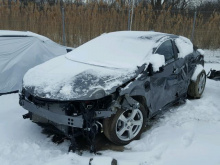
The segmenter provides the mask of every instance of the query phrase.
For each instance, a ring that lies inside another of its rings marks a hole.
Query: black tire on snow
[[[187,93],[189,97],[197,99],[201,98],[202,95],[204,91],[206,82],[206,72],[203,70],[197,77],[196,81],[192,81],[191,79],[188,89],[188,92]],[[205,81],[204,86],[202,92],[199,93],[198,87],[199,89],[199,84],[200,78],[203,73],[205,76]]]
[[[147,112],[144,107],[143,105],[139,104],[141,106],[138,109],[140,110],[143,116],[143,123],[141,128],[139,132],[135,137],[128,141],[124,141],[118,138],[118,136],[116,134],[116,126],[119,116],[126,110],[118,109],[116,113],[116,114],[112,116],[109,118],[104,119],[103,124],[103,130],[105,135],[109,140],[117,145],[125,145],[130,143],[131,141],[136,140],[140,138],[140,136],[144,130],[146,121],[147,119]]]

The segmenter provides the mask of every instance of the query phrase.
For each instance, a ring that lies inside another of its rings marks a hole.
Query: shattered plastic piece
[[[207,75],[209,79],[214,79],[212,80],[220,81],[220,69],[219,71],[215,70],[213,70],[211,69],[209,73]]]

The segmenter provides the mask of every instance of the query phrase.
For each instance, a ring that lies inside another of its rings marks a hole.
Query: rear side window
[[[165,57],[165,61],[170,61],[168,60],[174,59],[174,53],[172,44],[171,40],[168,40],[166,41],[160,45],[161,46],[157,49],[156,54],[164,55]]]

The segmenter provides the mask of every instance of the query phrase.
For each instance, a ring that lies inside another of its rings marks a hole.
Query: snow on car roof
[[[67,54],[66,57],[67,58],[74,61],[90,64],[101,66],[113,67],[118,68],[129,68],[139,66],[145,62],[145,58],[150,54],[152,54],[153,48],[159,44],[158,42],[161,38],[170,36],[170,34],[156,32],[146,31],[121,31],[119,32],[113,32],[102,35],[80,46],[73,51]]]
[[[50,40],[50,39],[41,35],[28,31],[16,31],[4,30],[0,30],[0,37],[16,37],[14,36],[19,37],[17,36],[22,37],[35,37],[43,41],[45,41]]]

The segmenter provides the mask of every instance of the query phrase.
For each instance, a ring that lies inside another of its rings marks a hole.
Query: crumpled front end
[[[121,85],[125,83],[131,79],[136,76],[136,68],[130,69],[123,69],[109,68],[76,62],[66,59],[64,55],[49,61],[45,63],[31,69],[26,73],[23,79],[23,87],[30,93],[35,96],[46,99],[65,101],[76,100],[95,100],[115,92],[116,88]]]
[[[90,101],[59,101],[44,99],[31,95],[28,91],[23,88],[20,94],[19,104],[25,109],[29,111],[28,115],[25,116],[30,118],[33,122],[39,123],[52,124],[66,135],[72,136],[71,130],[74,128],[86,128],[86,119],[91,118],[97,120],[109,117],[114,114],[114,110],[110,108],[114,99],[114,94],[108,96],[101,99]]]

